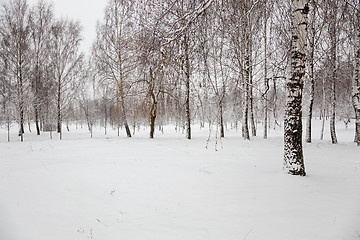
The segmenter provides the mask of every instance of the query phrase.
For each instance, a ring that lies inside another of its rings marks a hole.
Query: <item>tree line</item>
[[[139,126],[150,126],[150,138],[154,137],[156,129],[162,130],[163,125],[173,123],[179,131],[185,131],[187,139],[191,139],[191,126],[196,122],[203,126],[217,124],[220,136],[225,138],[225,128],[241,129],[243,139],[249,139],[256,135],[260,127],[266,140],[270,128],[283,127],[283,115],[289,116],[289,107],[296,105],[301,114],[306,120],[306,141],[311,142],[311,124],[314,117],[322,118],[323,122],[321,138],[325,127],[325,120],[329,118],[332,143],[337,143],[335,124],[339,120],[347,124],[355,119],[356,128],[355,141],[360,145],[359,25],[359,0],[311,0],[307,1],[245,0],[171,0],[167,1],[149,0],[108,0],[103,19],[96,26],[97,36],[89,56],[85,56],[79,49],[82,40],[80,23],[73,20],[55,18],[52,5],[42,0],[30,7],[26,0],[10,0],[2,6],[0,28],[0,80],[1,122],[8,130],[16,121],[19,125],[19,135],[22,142],[26,123],[35,122],[37,132],[56,130],[62,136],[63,127],[71,123],[85,122],[91,133],[94,125],[102,125],[106,134],[108,127],[123,131],[130,138]],[[295,66],[294,45],[300,47],[297,34],[305,39],[303,47],[303,76],[293,83]],[[302,8],[305,27],[301,33],[294,31],[295,22],[300,19],[296,13]],[[296,102],[284,104],[289,97],[298,94]]]

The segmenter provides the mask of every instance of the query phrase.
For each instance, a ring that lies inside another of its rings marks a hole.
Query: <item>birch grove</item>
[[[2,6],[0,17],[0,125],[7,130],[17,127],[21,142],[34,124],[37,135],[55,131],[60,139],[64,137],[64,129],[71,131],[69,125],[79,126],[87,124],[91,136],[96,125],[102,128],[105,135],[110,128],[116,130],[119,136],[133,137],[141,127],[148,128],[150,138],[156,138],[157,134],[164,133],[164,125],[172,125],[189,140],[194,137],[192,130],[197,127],[209,129],[209,140],[214,137],[217,142],[226,137],[227,129],[234,129],[244,140],[253,141],[259,134],[264,140],[272,136],[272,131],[284,131],[284,168],[288,173],[302,176],[306,175],[302,147],[303,139],[308,143],[319,140],[329,133],[334,144],[338,142],[336,128],[340,124],[355,124],[355,142],[360,145],[360,95],[359,73],[360,59],[359,0],[328,1],[320,0],[244,0],[183,0],[179,1],[109,0],[96,29],[96,38],[89,53],[80,52],[80,47],[84,38],[81,23],[71,19],[60,19],[55,16],[53,6],[44,0],[33,6],[25,0],[7,0]],[[321,119],[322,132],[315,132],[311,122]]]

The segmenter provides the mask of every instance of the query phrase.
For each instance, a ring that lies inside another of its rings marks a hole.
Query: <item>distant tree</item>
[[[49,49],[50,47],[51,29],[53,18],[52,6],[47,4],[42,0],[36,4],[37,5],[32,8],[30,14],[29,22],[31,39],[31,50],[33,55],[31,69],[31,87],[33,94],[33,105],[37,135],[40,135],[40,118],[41,110],[44,105],[44,101],[47,96],[44,97],[46,85],[49,85],[51,80],[46,77],[46,69],[49,65],[49,57],[50,53]]]
[[[176,85],[179,85],[177,94],[179,98],[177,99],[178,103],[182,102],[180,96],[183,96],[184,100],[184,104],[179,104],[182,105],[179,110],[185,110],[185,124],[186,138],[190,140],[192,136],[191,125],[192,118],[191,107],[193,102],[191,94],[192,80],[195,71],[194,60],[194,47],[195,43],[194,32],[194,22],[196,22],[199,16],[205,12],[212,4],[213,0],[200,1],[184,0],[178,1],[172,0],[163,5],[164,16],[165,16],[163,23],[165,26],[163,35],[175,54],[172,56],[173,68],[176,72],[177,78],[179,81]]]
[[[80,69],[83,65],[83,55],[79,50],[81,38],[81,27],[79,23],[69,20],[56,20],[51,28],[51,50],[50,59],[52,66],[53,77],[56,83],[56,92],[55,94],[56,98],[57,120],[57,131],[60,135],[60,139],[62,139],[62,114],[64,109],[71,100],[78,89],[79,83],[78,79],[81,73]]]
[[[79,97],[79,101],[80,107],[84,114],[88,129],[90,133],[91,139],[93,136],[93,128],[95,124],[96,120],[96,102],[86,90],[87,89],[82,89],[82,90]]]
[[[10,130],[14,116],[14,101],[13,96],[14,90],[14,86],[11,80],[10,80],[12,76],[8,73],[8,69],[7,63],[3,57],[2,55],[0,58],[0,65],[1,69],[0,74],[0,104],[1,112],[0,117],[1,125],[5,126],[5,127],[7,131],[7,139],[10,143]]]
[[[9,75],[9,77],[15,81],[16,90],[14,94],[16,97],[17,118],[20,126],[19,135],[22,143],[24,140],[24,114],[26,106],[27,88],[29,82],[30,44],[29,46],[30,38],[30,31],[28,17],[29,19],[29,8],[26,0],[14,0],[9,3],[4,5],[4,15],[1,16],[0,27],[1,49],[1,53],[7,68]]]
[[[106,8],[103,22],[97,26],[97,39],[93,46],[92,59],[95,66],[97,78],[102,82],[111,86],[114,90],[114,94],[116,101],[117,115],[118,113],[120,124],[120,115],[125,128],[127,136],[131,138],[131,134],[128,122],[128,111],[127,107],[128,99],[128,92],[130,91],[131,83],[131,77],[136,65],[136,55],[134,51],[134,43],[133,38],[135,34],[134,31],[134,24],[132,16],[133,12],[133,1],[115,0],[110,0]]]
[[[198,20],[200,20],[196,25],[199,29],[196,35],[198,40],[197,53],[198,53],[197,60],[198,67],[197,72],[202,73],[202,80],[193,84],[197,86],[200,85],[202,89],[203,96],[198,95],[198,97],[203,109],[205,104],[210,104],[214,106],[206,111],[209,111],[208,115],[211,115],[212,110],[216,119],[210,120],[211,122],[216,121],[219,127],[220,135],[221,139],[225,137],[225,122],[224,118],[225,112],[225,104],[227,92],[231,80],[230,76],[229,61],[227,57],[229,53],[229,42],[227,36],[227,22],[225,17],[224,8],[218,1],[215,1],[213,5],[208,8],[210,9]],[[219,7],[222,11],[216,11]]]

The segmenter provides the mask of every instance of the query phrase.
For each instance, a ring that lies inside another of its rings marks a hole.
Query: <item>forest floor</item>
[[[314,123],[313,133],[314,141],[310,144],[303,143],[307,177],[289,176],[282,171],[283,157],[282,130],[271,130],[267,140],[262,140],[261,133],[250,141],[242,140],[240,132],[227,130],[224,140],[216,139],[214,129],[207,150],[208,129],[193,128],[193,140],[186,140],[184,135],[175,131],[171,126],[165,127],[165,133],[156,133],[155,139],[148,139],[148,129],[141,129],[132,139],[127,139],[122,131],[119,138],[113,130],[105,137],[102,129],[96,128],[92,140],[85,128],[76,130],[74,125],[69,132],[64,132],[63,140],[49,139],[49,132],[37,137],[34,132],[25,134],[25,143],[19,143],[14,130],[11,143],[6,143],[6,130],[0,129],[0,240],[176,240],[290,240],[351,240],[360,239],[360,148],[353,143],[354,130],[352,121],[347,130],[342,122],[337,125],[339,144],[335,145],[330,144],[327,122],[324,141],[320,141],[320,120]]]

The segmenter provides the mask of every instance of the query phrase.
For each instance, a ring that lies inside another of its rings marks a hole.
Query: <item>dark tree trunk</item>
[[[155,121],[156,117],[152,115],[151,117],[150,115],[150,138],[154,138],[155,128]]]
[[[39,110],[36,106],[35,108],[35,120],[37,135],[40,135],[40,131],[39,116]]]
[[[121,82],[120,87],[120,95],[121,103],[120,101],[122,112],[122,118],[124,126],[126,131],[127,137],[131,137],[132,136],[131,133],[127,120],[126,115],[126,113],[125,100],[123,87]]]
[[[155,79],[151,67],[150,69],[150,79],[149,92],[148,92],[150,100],[149,116],[150,122],[150,138],[154,138],[155,128],[155,122],[157,115],[157,102],[156,97],[154,93],[154,85]]]
[[[223,105],[222,100],[219,107],[220,109],[220,137],[223,138],[225,137],[224,131],[224,127],[223,114]]]

